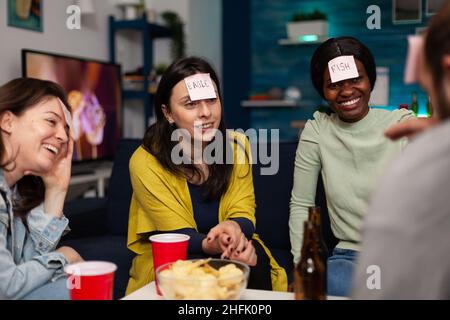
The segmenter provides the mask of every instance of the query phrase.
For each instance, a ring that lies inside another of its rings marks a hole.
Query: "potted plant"
[[[160,63],[155,66],[155,71],[157,76],[161,76],[166,70],[168,67],[168,65],[164,63]]]
[[[293,39],[298,39],[302,37],[313,36],[317,36],[317,38],[324,37],[328,36],[328,25],[327,16],[322,12],[316,9],[311,13],[301,12],[295,13],[292,17],[291,21],[287,23],[287,30],[288,38]]]
[[[176,60],[185,56],[185,42],[184,23],[176,12],[168,11],[164,11],[161,15],[167,27],[170,29],[172,42],[171,49],[172,59]]]

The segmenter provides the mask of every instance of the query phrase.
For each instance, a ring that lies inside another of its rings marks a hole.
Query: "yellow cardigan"
[[[127,295],[154,280],[153,266],[151,245],[148,238],[150,233],[154,231],[168,231],[186,228],[198,229],[194,218],[192,204],[186,178],[177,176],[162,167],[158,160],[141,146],[133,155],[130,161],[130,173],[133,192],[129,215],[128,238],[128,248],[137,254],[133,261],[130,273],[130,278],[127,289]],[[235,218],[247,218],[255,224],[255,201],[251,166],[246,159],[242,148],[236,145],[234,156],[235,161],[229,186],[221,198],[219,208],[219,222]],[[274,291],[287,291],[287,276],[285,270],[281,268],[258,236],[254,233],[253,238],[261,244],[270,259],[272,285]],[[250,155],[248,141],[243,134],[232,133],[236,140],[246,145],[247,154]]]

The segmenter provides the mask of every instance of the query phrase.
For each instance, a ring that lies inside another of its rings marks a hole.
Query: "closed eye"
[[[46,120],[51,126],[55,126],[57,122],[55,121],[57,120],[51,119],[46,119]]]
[[[194,108],[198,105],[198,101],[189,101],[185,103],[185,106],[189,108]]]

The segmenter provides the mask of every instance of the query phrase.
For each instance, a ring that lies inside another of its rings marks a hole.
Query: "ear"
[[[15,115],[10,111],[4,111],[0,116],[0,125],[1,131],[5,133],[10,134],[12,133],[13,124],[15,119]]]
[[[175,122],[172,116],[171,115],[171,114],[168,107],[166,105],[162,105],[162,110],[165,117],[167,121],[171,124],[173,124]]]

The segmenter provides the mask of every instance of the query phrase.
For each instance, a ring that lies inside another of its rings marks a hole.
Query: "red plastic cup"
[[[99,261],[92,261],[90,262],[82,262],[69,265],[64,269],[68,276],[67,283],[68,288],[70,291],[71,300],[112,300],[113,296],[113,292],[114,274],[117,268],[117,267],[114,263]]]
[[[153,263],[154,271],[154,275],[156,286],[156,290],[158,295],[162,295],[159,288],[156,277],[156,271],[158,267],[164,264],[172,262],[176,262],[178,260],[186,260],[188,243],[190,238],[188,235],[180,234],[174,234],[169,233],[165,234],[160,234],[152,236],[149,238],[152,244]]]

